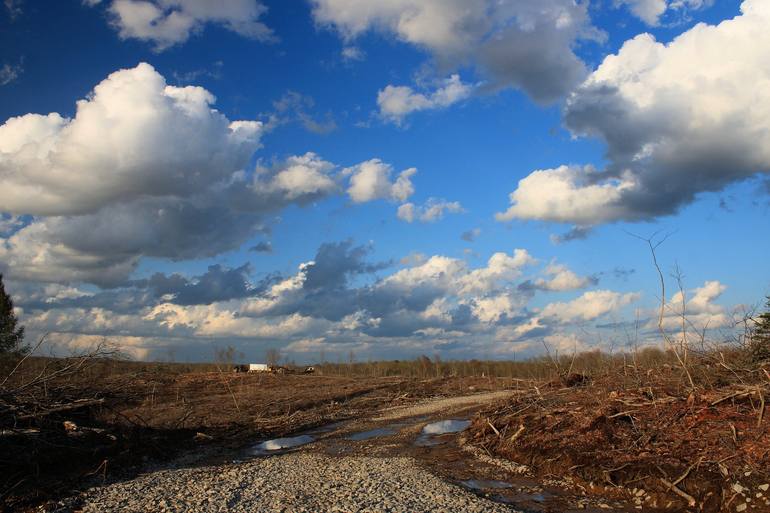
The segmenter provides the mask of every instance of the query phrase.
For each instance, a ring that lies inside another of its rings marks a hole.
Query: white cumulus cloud
[[[90,213],[112,202],[129,201],[143,196],[189,195],[225,179],[243,168],[259,145],[264,125],[258,121],[231,121],[213,108],[214,96],[202,87],[176,87],[167,85],[165,79],[150,65],[143,63],[134,68],[114,72],[96,86],[89,98],[78,101],[75,117],[68,119],[55,112],[47,115],[29,114],[8,119],[0,128],[0,187],[4,192],[0,201],[0,210],[17,214],[54,215]]]
[[[416,92],[411,87],[389,85],[378,92],[377,101],[381,117],[398,125],[402,123],[405,116],[417,111],[445,108],[470,96],[473,87],[461,81],[459,75],[455,74],[446,79],[440,87],[428,95]]]
[[[586,75],[586,67],[572,49],[579,40],[600,39],[604,36],[590,24],[588,3],[571,0],[517,0],[502,2],[491,0],[385,0],[374,2],[355,0],[313,0],[313,16],[319,25],[333,27],[347,43],[369,30],[375,30],[430,51],[441,69],[456,69],[471,63],[486,79],[490,88],[516,87],[523,90],[538,102],[551,102],[564,95]],[[402,105],[420,108],[429,98],[413,98],[411,90],[391,90],[389,96],[399,96]]]
[[[617,0],[616,5],[626,5],[633,15],[637,17],[650,26],[656,26],[661,24],[661,18],[669,12],[685,12],[689,10],[697,10],[713,3],[713,0]]]
[[[540,317],[554,320],[561,323],[588,321],[594,320],[638,300],[640,296],[638,293],[628,293],[624,294],[607,290],[587,291],[579,297],[571,301],[550,303],[542,309]]]
[[[292,204],[303,205],[338,192],[337,166],[312,153],[290,157],[269,167],[249,165],[255,151],[260,148],[264,125],[256,120],[231,120],[213,108],[215,96],[199,86],[176,87],[167,85],[165,79],[147,63],[115,72],[98,84],[87,98],[79,101],[73,119],[53,113],[47,115],[29,114],[9,119],[0,126],[0,210],[3,222],[0,237],[0,270],[17,279],[67,283],[85,281],[113,286],[127,280],[143,256],[178,260],[209,257],[238,247],[264,227],[264,215]],[[406,174],[394,187],[395,200],[402,199],[408,180]]]
[[[596,282],[596,280],[589,277],[579,276],[566,266],[558,264],[551,263],[544,269],[544,273],[549,277],[545,279],[540,278],[535,281],[535,286],[541,290],[558,291],[566,291],[580,289],[584,288]]]
[[[547,221],[573,223],[579,225],[591,225],[612,220],[626,211],[621,201],[623,191],[634,187],[633,176],[594,184],[593,178],[602,176],[592,167],[561,166],[555,169],[538,170],[519,181],[518,188],[509,195],[511,206],[504,212],[495,214],[498,221],[508,221],[512,219],[534,219]]]
[[[626,42],[617,54],[608,56],[590,77],[568,97],[564,112],[565,123],[575,136],[601,137],[607,144],[608,167],[599,173],[591,167],[566,166],[534,172],[520,181],[519,186],[511,195],[511,208],[497,216],[501,220],[516,218],[572,223],[584,227],[608,222],[645,220],[674,213],[694,200],[699,193],[721,190],[728,185],[770,171],[770,51],[770,4],[764,0],[745,0],[741,6],[742,15],[716,25],[698,24],[666,44],[658,42],[651,34],[642,34]]]
[[[107,8],[111,18],[111,23],[118,32],[121,39],[136,39],[153,43],[155,50],[160,51],[184,42],[193,34],[199,32],[208,24],[216,24],[240,35],[262,41],[273,41],[275,37],[272,30],[259,20],[268,9],[258,0],[224,0],[217,2],[194,0],[112,0]],[[102,2],[94,0],[86,0],[87,5],[94,6]]]
[[[391,201],[404,201],[414,193],[414,187],[410,178],[418,171],[414,168],[409,168],[398,174],[395,181],[391,181],[393,167],[377,159],[373,159],[344,170],[343,174],[350,176],[350,185],[347,191],[352,201],[356,203],[363,203],[380,199]]]

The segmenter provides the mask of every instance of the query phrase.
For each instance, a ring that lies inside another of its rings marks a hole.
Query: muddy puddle
[[[273,439],[262,442],[253,447],[251,453],[255,455],[260,455],[273,454],[309,444],[315,441],[315,437],[308,435],[301,435],[299,436]]]
[[[503,481],[491,480],[484,480],[470,479],[468,480],[461,481],[462,485],[473,490],[501,489],[511,488],[514,486],[511,484]]]
[[[414,441],[414,445],[421,447],[431,447],[443,444],[454,438],[446,435],[452,435],[463,431],[468,428],[470,424],[470,420],[451,419],[430,423],[423,427],[419,436]]]
[[[465,420],[449,419],[428,424],[422,429],[422,433],[426,435],[438,435],[452,433],[457,433],[463,431],[469,427],[472,421],[468,420]]]
[[[330,434],[344,427],[348,423],[344,421],[326,424],[301,432],[294,436],[278,438],[263,441],[249,447],[244,451],[246,457],[261,456],[276,454],[282,454],[309,444],[321,439]]]

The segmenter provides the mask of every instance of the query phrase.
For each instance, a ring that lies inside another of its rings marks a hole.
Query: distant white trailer
[[[251,363],[253,364],[249,364],[248,372],[269,372],[270,370],[269,366],[266,364],[257,364]]]

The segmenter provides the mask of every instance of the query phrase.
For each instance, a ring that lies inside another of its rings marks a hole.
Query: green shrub
[[[23,352],[24,326],[18,326],[18,321],[14,312],[13,302],[10,296],[6,293],[2,277],[0,273],[0,354],[17,353]]]
[[[770,360],[770,296],[768,296],[766,306],[766,311],[757,317],[756,321],[756,325],[749,348],[752,362],[761,362]]]

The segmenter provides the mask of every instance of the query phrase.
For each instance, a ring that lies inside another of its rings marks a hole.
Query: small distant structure
[[[238,365],[233,365],[233,372],[238,373],[259,373],[284,374],[295,374],[301,371],[284,366],[255,363],[250,363],[252,364]],[[300,372],[303,374],[311,374],[315,372],[315,367],[307,367]]]
[[[272,367],[267,364],[259,363],[252,363],[248,365],[248,372],[252,373],[253,372],[270,372]]]

